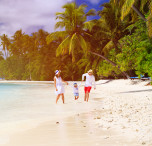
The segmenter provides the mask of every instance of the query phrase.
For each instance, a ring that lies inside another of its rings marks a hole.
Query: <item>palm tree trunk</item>
[[[130,79],[130,76],[125,72],[120,70],[120,67],[115,63],[102,55],[91,51],[89,51],[90,53],[100,57],[102,58],[114,66],[118,67],[118,68],[127,79]]]
[[[132,9],[143,19],[146,23],[147,20],[143,14],[134,6],[136,5],[132,5]]]
[[[31,69],[30,58],[29,60],[30,70],[29,71],[30,75],[29,76],[29,80],[32,81]]]
[[[7,59],[9,57],[8,54],[8,45],[6,49],[6,53]]]
[[[6,49],[5,44],[3,44],[3,49],[6,60],[7,58],[6,53]],[[6,42],[2,42],[4,43]]]

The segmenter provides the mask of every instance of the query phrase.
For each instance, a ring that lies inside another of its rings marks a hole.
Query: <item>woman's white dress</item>
[[[60,77],[57,78],[55,75],[56,83],[56,87],[58,91],[55,91],[56,95],[63,94],[64,92],[64,87],[62,83],[62,78]]]

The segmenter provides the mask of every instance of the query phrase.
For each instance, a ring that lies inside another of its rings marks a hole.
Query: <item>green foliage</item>
[[[114,62],[119,66],[121,71],[126,71],[128,72],[130,76],[134,76],[135,72],[139,77],[142,73],[142,75],[147,75],[151,77],[152,77],[152,67],[151,63],[152,59],[152,45],[149,39],[148,34],[146,30],[146,23],[142,20],[138,20],[136,23],[128,27],[129,30],[130,28],[135,30],[135,32],[130,35],[126,35],[126,36],[119,40],[119,48],[121,48],[121,52],[119,53],[116,52],[115,49],[112,49],[109,53],[108,58]],[[121,72],[115,67],[114,67],[106,62],[104,61],[100,64],[99,68],[98,75],[106,76],[106,77],[110,76],[114,76],[116,77]]]
[[[17,80],[15,79],[21,80],[22,78],[22,74],[23,74],[25,70],[24,66],[25,68],[24,60],[23,62],[22,58],[18,58],[17,56],[12,56],[10,57],[9,57],[5,60],[0,61],[0,71],[1,69],[0,74],[0,76],[4,78],[10,80],[8,79]]]
[[[146,29],[146,23],[141,20],[140,20],[134,24],[134,27],[136,27],[136,31],[131,35],[129,35],[121,39],[120,43],[122,48],[122,52],[116,55],[117,64],[120,66],[122,71],[133,70],[135,70],[135,73],[139,76],[142,74],[147,74],[150,76],[152,76],[151,70],[152,70],[151,62],[152,58],[152,45],[150,41],[149,40],[147,32],[145,31]]]
[[[118,75],[121,74],[120,69],[117,67],[119,66],[113,66],[113,65],[108,63],[108,62],[104,60],[102,61],[101,61],[99,66],[97,74],[98,76],[107,77],[111,77],[115,78],[122,77]],[[116,62],[117,58],[116,57],[116,53],[115,49],[112,49],[109,53],[108,57],[111,61]],[[121,69],[122,71],[126,71],[122,69]]]

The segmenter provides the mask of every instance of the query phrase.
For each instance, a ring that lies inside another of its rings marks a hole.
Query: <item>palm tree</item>
[[[91,35],[85,31],[85,23],[87,19],[87,17],[91,15],[95,15],[95,10],[91,9],[89,12],[85,13],[86,5],[83,5],[77,6],[75,2],[71,2],[73,3],[68,3],[62,7],[66,10],[65,11],[60,13],[56,13],[56,19],[60,21],[56,22],[55,29],[59,28],[63,29],[64,27],[65,31],[58,31],[50,34],[47,38],[47,42],[49,43],[56,40],[60,38],[62,39],[62,41],[58,47],[56,51],[56,55],[58,56],[62,54],[62,55],[67,54],[67,53],[72,54],[72,60],[74,63],[76,55],[78,51],[79,50],[83,50],[83,52],[86,52],[88,47],[88,44],[85,39],[87,37]]]
[[[104,37],[104,40],[107,41],[106,45],[104,46],[103,51],[106,51],[108,48],[109,47],[115,48],[118,53],[121,50],[118,47],[118,41],[123,37],[128,34],[129,34],[129,30],[128,32],[127,27],[132,23],[128,20],[130,19],[127,19],[123,21],[121,21],[121,14],[120,7],[116,5],[115,6],[112,2],[110,3],[106,3],[102,5],[104,8],[103,10],[99,11],[99,16],[101,16],[101,17],[98,23],[101,30],[96,33]]]
[[[135,0],[126,0],[122,8],[122,14],[121,19],[123,20],[126,15],[128,15],[129,11],[130,13],[131,7],[141,18],[142,19],[146,22],[147,22],[148,31],[150,39],[152,36],[152,1],[150,0],[143,0],[139,1]],[[143,13],[142,14],[145,5],[148,5],[149,9],[149,17],[148,15],[147,20],[145,17]],[[136,7],[136,3],[139,3],[140,1],[140,4],[139,9]],[[141,11],[139,11],[140,8]]]
[[[5,57],[8,58],[9,54],[9,49],[10,41],[7,35],[5,34],[4,34],[0,37],[1,41],[1,45],[3,46],[3,50],[5,54]]]
[[[12,40],[10,41],[12,41],[11,45],[10,50],[11,55],[21,56],[24,52],[23,50],[24,46],[24,38],[23,40],[25,33],[22,32],[22,30],[17,30],[13,36],[12,35]]]
[[[135,3],[140,2],[136,0],[126,0],[124,3],[123,7],[122,8],[122,14],[121,18],[124,19],[125,16],[130,12],[131,8],[145,21],[147,21],[147,20],[144,15],[144,14],[141,13],[135,5]],[[144,5],[148,3],[149,5],[149,9],[152,10],[152,4],[151,0],[141,0],[140,5],[141,11],[143,9]]]

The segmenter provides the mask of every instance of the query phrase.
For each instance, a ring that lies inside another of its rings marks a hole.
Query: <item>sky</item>
[[[98,11],[102,9],[101,5],[104,3],[109,2],[109,0],[76,0],[76,3],[79,5],[83,4],[87,4],[88,6],[86,11],[90,10],[91,9],[96,9],[94,10]],[[97,19],[100,17],[96,16],[94,17],[88,18],[91,19]]]
[[[0,0],[0,35],[5,34],[9,36],[11,36],[18,30],[22,29],[24,33],[30,34],[39,30],[40,29],[44,29],[45,31],[52,32],[54,31],[54,26],[56,22],[55,17],[55,13],[57,12],[61,12],[63,11],[62,6],[68,2],[70,2],[73,0]],[[76,3],[79,5],[84,3],[88,5],[87,11],[92,8],[98,10],[102,8],[98,7],[105,2],[107,2],[110,0],[76,0]]]

